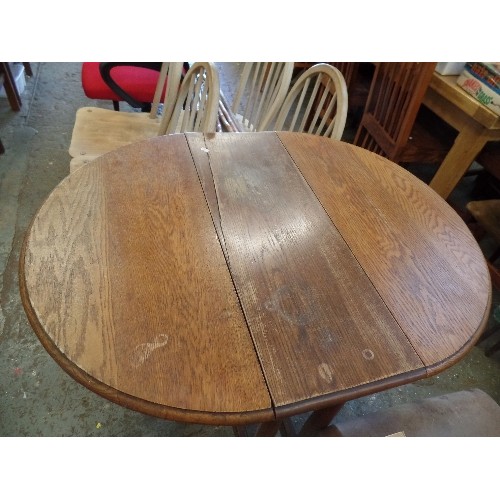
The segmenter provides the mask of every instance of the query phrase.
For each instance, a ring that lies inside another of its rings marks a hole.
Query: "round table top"
[[[482,252],[458,213],[426,185],[391,161],[349,144],[311,135],[286,132],[178,134],[132,144],[106,154],[71,174],[56,187],[35,216],[25,238],[20,263],[21,296],[27,315],[42,344],[60,365],[80,383],[114,402],[152,415],[180,421],[230,425],[267,421],[338,403],[435,374],[460,360],[478,339],[486,323],[491,303],[491,282]]]

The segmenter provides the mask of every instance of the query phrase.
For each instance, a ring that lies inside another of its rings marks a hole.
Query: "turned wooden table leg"
[[[249,426],[244,425],[240,426],[233,426],[233,431],[236,437],[274,437],[282,428],[285,433],[288,426],[283,427],[283,423],[282,419],[277,421],[265,422],[266,423],[259,424],[255,432],[249,432]]]
[[[303,437],[312,436],[316,436],[320,430],[324,429],[329,425],[331,421],[338,413],[343,406],[343,403],[338,405],[334,406],[315,411],[311,414],[302,427],[298,435]]]
[[[296,437],[297,435],[295,428],[291,419],[290,418],[286,418],[281,421],[280,430],[281,435],[285,437]]]

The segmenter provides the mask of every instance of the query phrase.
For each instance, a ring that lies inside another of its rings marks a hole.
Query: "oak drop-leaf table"
[[[123,406],[161,418],[204,424],[242,426],[259,423],[261,434],[275,434],[281,422],[294,415],[314,411],[301,432],[306,435],[327,424],[343,402],[437,374],[465,356],[483,332],[491,305],[491,283],[483,254],[463,221],[438,194],[402,168],[364,149],[322,137],[288,132],[177,134],[135,143],[107,154],[72,173],[56,187],[38,211],[26,234],[20,261],[21,298],[32,326],[47,351],[72,377],[91,390]]]

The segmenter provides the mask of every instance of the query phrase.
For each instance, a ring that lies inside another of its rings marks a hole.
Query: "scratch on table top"
[[[375,356],[372,350],[369,349],[365,349],[362,351],[362,355],[364,359],[369,360],[373,360]]]
[[[164,334],[160,334],[151,342],[142,343],[135,347],[132,353],[131,359],[131,363],[134,368],[137,368],[143,364],[151,355],[155,350],[166,345],[168,342],[168,335]]]
[[[333,374],[331,367],[327,364],[325,363],[321,363],[318,367],[318,371],[321,378],[328,382],[333,382],[334,379]]]

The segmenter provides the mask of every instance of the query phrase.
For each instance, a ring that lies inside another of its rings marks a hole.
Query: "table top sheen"
[[[102,156],[68,176],[51,193],[34,218],[26,235],[20,262],[21,297],[30,322],[44,347],[70,375],[93,391],[121,405],[159,417],[188,422],[228,425],[262,422],[328,406],[436,374],[460,360],[477,341],[487,321],[491,300],[491,283],[484,257],[464,222],[438,194],[402,168],[364,149],[322,137],[286,132],[178,134],[132,144]]]

